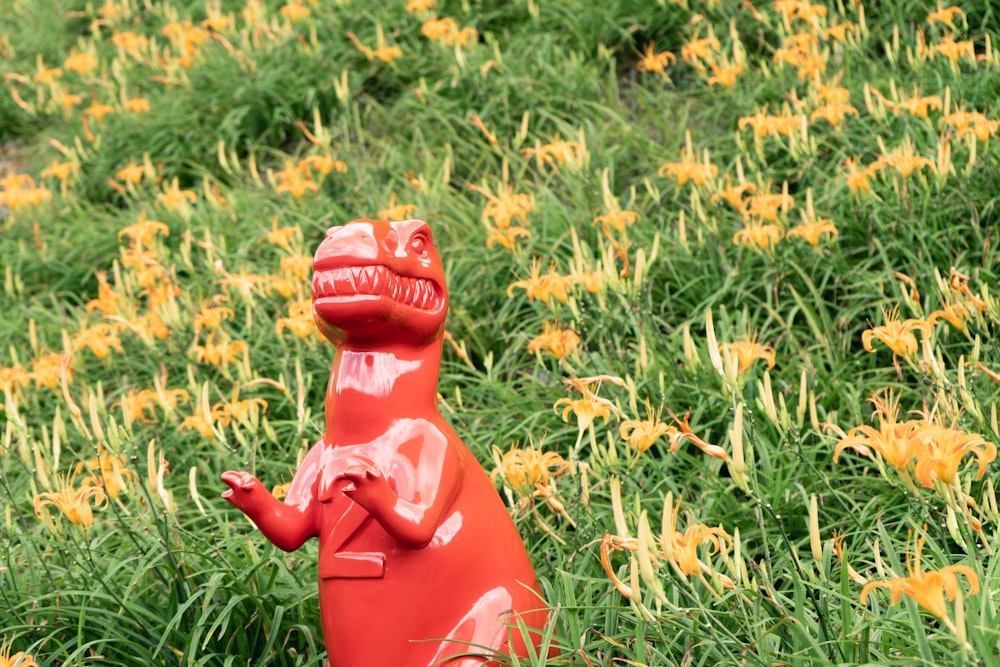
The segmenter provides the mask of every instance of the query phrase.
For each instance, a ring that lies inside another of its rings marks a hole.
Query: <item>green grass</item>
[[[420,35],[425,16],[408,14],[404,3],[316,3],[305,21],[287,22],[277,2],[263,2],[251,21],[236,1],[217,7],[232,23],[192,46],[188,67],[162,28],[183,18],[198,27],[213,11],[202,3],[94,3],[0,0],[0,75],[0,141],[15,143],[20,166],[51,198],[2,213],[0,233],[3,438],[0,443],[0,634],[43,665],[324,665],[315,580],[316,545],[285,555],[219,496],[223,469],[251,469],[269,486],[290,480],[297,458],[323,431],[323,399],[333,347],[274,328],[308,292],[308,279],[292,280],[292,295],[226,287],[227,275],[282,276],[281,259],[313,253],[326,228],[403,203],[432,225],[452,294],[447,329],[465,358],[447,343],[439,390],[443,412],[490,473],[511,446],[556,452],[572,465],[534,497],[522,498],[501,474],[496,479],[535,563],[552,615],[546,635],[560,655],[516,660],[531,665],[996,664],[1000,653],[996,605],[1000,576],[996,462],[998,385],[997,198],[997,15],[982,3],[958,2],[953,40],[969,40],[977,60],[922,56],[952,32],[919,2],[864,3],[864,29],[856,3],[826,2],[815,29],[851,22],[846,43],[818,36],[824,84],[839,82],[853,108],[837,126],[814,119],[818,80],[774,61],[789,34],[774,3],[664,3],[515,0],[505,3],[439,2],[433,14],[478,30],[478,38],[458,51]],[[904,476],[882,457],[846,449],[833,461],[839,430],[878,424],[868,400],[890,386],[900,395],[900,421],[932,414],[939,425],[983,436],[984,475],[967,454],[953,483],[907,484],[929,453],[917,448]],[[93,526],[83,529],[50,505],[35,514],[35,500],[99,449],[122,456],[123,494],[93,509]],[[883,588],[860,600],[863,585],[907,574],[918,534],[924,571],[969,567],[980,588],[938,619],[904,593],[895,604]],[[676,530],[699,524],[726,531],[725,553],[698,552],[711,574],[688,575],[656,545],[647,568],[637,543],[644,520],[658,540],[667,498],[683,499]],[[795,207],[778,215],[781,240],[766,248],[739,243],[744,217],[716,196],[739,171],[763,193],[789,192]],[[916,354],[896,356],[878,339],[867,352],[862,339],[897,304],[902,318],[927,320],[951,300],[975,311],[963,332],[938,315]],[[669,431],[641,454],[620,434],[621,422],[646,418],[645,401],[667,426],[686,416],[694,435],[725,450],[726,461],[707,456],[688,439],[672,451]],[[507,188],[532,200],[514,247],[488,246],[487,195]],[[602,374],[623,378],[596,390],[617,412],[581,431],[561,400],[581,397],[563,381]],[[535,261],[541,273],[603,272],[597,293],[572,285],[567,301],[530,299],[515,283],[529,278]],[[195,357],[210,337],[195,316],[212,303],[232,310],[212,336],[245,343],[247,349],[222,368]],[[344,162],[301,198],[278,191],[281,170],[312,154]],[[216,422],[211,438],[179,426],[202,408],[235,400],[234,392],[267,405],[242,421]],[[734,86],[710,85],[684,48],[711,33],[716,64],[744,55]],[[870,179],[870,192],[852,190],[846,175],[901,149],[931,160],[906,177],[891,166]],[[804,114],[808,134],[759,138],[742,121],[764,110]],[[775,354],[737,374],[709,348],[754,335]],[[188,399],[169,409],[160,398],[141,417],[123,414],[122,400],[155,387],[184,390]],[[579,335],[577,348],[563,360],[529,346],[553,322]],[[119,232],[144,217],[167,225],[136,263]],[[689,150],[718,173],[700,185],[657,173]],[[29,375],[49,352],[71,354],[72,375],[50,388]],[[115,326],[120,345],[103,358],[76,342],[82,331],[101,323]],[[815,246],[788,235],[807,208],[836,227]],[[950,101],[923,118],[879,105],[917,94]],[[982,112],[987,135],[978,140],[944,119],[955,109]],[[545,165],[530,153],[559,139],[587,157]],[[157,55],[130,56],[111,42],[126,30],[153,41]],[[627,231],[606,233],[595,219],[610,207],[637,213]],[[650,43],[677,56],[662,75],[637,68]],[[111,314],[87,305],[100,296],[99,272],[122,301]],[[370,49],[398,45],[403,55],[389,63],[365,57],[346,33]],[[138,318],[153,312],[169,329],[163,339],[137,333]],[[90,72],[67,71],[64,60],[81,49],[98,58]],[[172,208],[160,199],[173,180],[196,201]],[[617,590],[600,562],[614,535],[611,569],[633,595]],[[66,183],[40,173],[67,160],[78,166]],[[265,239],[276,228],[298,229],[288,249]],[[35,81],[39,62],[63,72],[52,86]],[[121,168],[149,164],[142,182],[126,185]],[[100,121],[85,110],[94,102],[116,107]],[[733,447],[740,414],[745,472]],[[135,97],[149,101],[145,114],[122,110]],[[144,289],[175,286],[164,304]],[[75,107],[52,100],[59,94],[81,96]],[[940,171],[945,144],[954,169]],[[792,33],[810,25],[791,18]]]

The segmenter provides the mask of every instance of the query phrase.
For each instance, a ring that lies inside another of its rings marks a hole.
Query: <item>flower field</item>
[[[515,665],[996,665],[1000,657],[1000,510],[997,498],[1000,386],[1000,211],[1000,18],[988,3],[849,0],[607,0],[394,0],[380,4],[347,0],[0,0],[0,268],[0,425],[0,665],[326,665],[317,602],[315,542],[290,555],[271,546],[221,495],[223,470],[251,470],[279,496],[324,425],[323,401],[334,348],[317,333],[310,305],[311,258],[326,229],[357,218],[424,219],[432,226],[451,292],[438,406],[491,475],[524,538],[552,613],[542,636],[559,654],[498,659]]]

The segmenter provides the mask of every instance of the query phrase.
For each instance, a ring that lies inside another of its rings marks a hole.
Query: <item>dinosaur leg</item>
[[[495,663],[489,662],[489,654],[498,651],[503,651],[506,645],[506,635],[511,630],[509,626],[513,599],[506,587],[497,587],[488,591],[475,602],[470,609],[447,634],[447,639],[441,643],[430,664],[436,667],[481,667]]]

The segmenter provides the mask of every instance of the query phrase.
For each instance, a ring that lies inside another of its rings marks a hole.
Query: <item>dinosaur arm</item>
[[[404,499],[394,492],[380,470],[375,465],[353,466],[344,471],[343,476],[349,483],[344,492],[369,512],[393,538],[408,547],[415,549],[424,548],[430,543],[459,490],[463,474],[463,464],[459,453],[455,447],[448,444],[437,475],[424,477],[427,481],[417,492],[412,500]]]
[[[285,551],[294,551],[316,534],[313,504],[295,506],[280,501],[271,494],[258,479],[245,472],[228,471],[222,474],[222,480],[231,488],[222,494],[225,499],[244,512],[254,523],[271,543]]]

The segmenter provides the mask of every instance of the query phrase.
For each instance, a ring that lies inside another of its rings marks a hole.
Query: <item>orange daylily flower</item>
[[[973,454],[978,460],[977,480],[982,477],[988,464],[996,458],[997,450],[996,445],[987,441],[979,434],[969,433],[935,424],[927,424],[919,430],[916,436],[923,446],[917,451],[914,476],[924,487],[931,488],[935,479],[950,485],[955,478],[962,460],[966,454]]]
[[[919,429],[926,423],[921,420],[898,421],[899,407],[899,396],[887,388],[883,395],[873,394],[869,400],[875,407],[873,415],[878,421],[878,428],[866,425],[855,427],[845,434],[840,430],[841,437],[834,449],[833,460],[835,464],[844,448],[850,448],[864,455],[871,456],[872,449],[888,463],[904,473],[920,447],[921,443],[917,436]]]
[[[682,46],[681,53],[682,58],[700,72],[704,71],[704,65],[706,62],[711,63],[715,61],[715,54],[722,48],[719,42],[710,32],[709,36],[702,38],[695,38]]]
[[[683,575],[712,574],[711,568],[699,558],[699,549],[703,543],[709,545],[709,555],[717,553],[726,553],[732,544],[732,537],[720,526],[711,528],[704,524],[690,524],[682,534],[676,528],[677,517],[680,513],[681,499],[679,498],[671,513],[671,518],[661,539],[670,541],[670,553]]]
[[[266,233],[265,238],[268,242],[284,249],[289,249],[293,240],[297,239],[301,237],[301,228],[296,225],[277,228],[277,216],[272,221],[272,227],[271,231]]]
[[[312,154],[304,157],[295,167],[308,177],[308,171],[315,171],[319,173],[321,177],[325,176],[334,171],[341,173],[345,173],[348,169],[347,164],[340,160],[336,160],[330,154]]]
[[[292,22],[302,21],[309,17],[311,13],[308,7],[304,6],[300,0],[291,0],[281,7],[279,11],[285,18]]]
[[[99,121],[109,114],[114,113],[115,109],[111,105],[95,102],[92,105],[83,111],[84,115],[93,117],[94,119]]]
[[[131,55],[136,56],[149,45],[148,37],[138,35],[133,32],[127,31],[115,33],[110,36],[110,40],[114,46]]]
[[[580,343],[580,336],[571,329],[562,329],[558,324],[546,321],[543,325],[543,333],[533,338],[529,343],[528,348],[529,353],[535,354],[543,350],[550,352],[556,359],[561,359],[572,354]]]
[[[160,221],[147,219],[144,212],[140,213],[138,221],[119,230],[118,236],[119,243],[124,239],[130,240],[134,246],[143,247],[149,247],[153,245],[154,238],[158,236],[166,237],[170,235],[170,229],[166,224]]]
[[[508,250],[513,250],[516,244],[516,240],[521,237],[530,238],[531,234],[530,230],[519,226],[512,226],[504,228],[499,228],[488,226],[487,230],[486,247],[491,248],[495,242]]]
[[[97,57],[91,53],[81,52],[77,52],[72,55],[63,62],[63,69],[80,74],[88,74],[94,70],[97,66]]]
[[[690,415],[685,415],[683,420],[679,419],[671,412],[677,426],[660,421],[660,409],[655,414],[650,403],[647,398],[646,405],[647,418],[643,420],[624,420],[619,427],[619,436],[628,441],[631,447],[640,453],[645,452],[660,438],[666,436],[670,444],[669,453],[676,453],[681,443],[686,440],[690,441],[707,454],[715,458],[725,460],[726,456],[725,451],[719,446],[710,444],[699,437],[691,430],[688,420]]]
[[[834,79],[831,83],[825,83],[818,81],[814,83],[814,87],[817,101],[822,105],[829,105],[834,106],[841,105],[845,105],[849,103],[850,93],[847,89],[840,86],[841,72]]]
[[[47,505],[52,505],[62,512],[72,523],[85,529],[91,527],[93,520],[93,507],[101,507],[107,503],[107,496],[102,488],[90,485],[83,485],[79,488],[74,487],[75,478],[60,474],[57,478],[55,491],[38,493],[34,499],[34,509],[35,515],[41,518]]]
[[[46,68],[40,58],[39,59],[37,65],[37,72],[32,78],[37,83],[41,83],[46,85],[50,85],[63,76],[63,72],[61,68]]]
[[[102,488],[110,498],[115,499],[136,479],[135,473],[127,467],[128,460],[125,455],[108,453],[99,443],[96,457],[77,464],[75,474],[79,474],[84,471],[90,474],[81,481],[81,487],[92,486]]]
[[[975,49],[972,42],[967,40],[961,41],[955,41],[949,36],[939,43],[931,46],[929,51],[932,58],[937,55],[945,56],[954,66],[963,57],[975,63],[976,58]]]
[[[756,247],[762,250],[768,250],[783,238],[785,233],[783,228],[776,224],[766,224],[757,219],[751,218],[744,221],[744,228],[736,232],[733,237],[733,244],[742,245],[749,247]]]
[[[378,211],[377,216],[379,219],[393,221],[400,221],[409,219],[416,215],[418,211],[418,207],[413,204],[397,204],[395,200],[395,194],[391,192],[387,208]]]
[[[557,163],[564,164],[579,160],[584,153],[579,142],[562,140],[557,132],[552,142],[533,148],[522,149],[521,153],[526,157],[534,157],[537,164],[553,164]]]
[[[719,577],[724,588],[730,589],[734,587],[733,581],[725,575],[715,572],[710,565],[699,558],[699,549],[704,544],[708,545],[708,555],[719,553],[725,554],[732,546],[732,539],[721,526],[711,528],[704,524],[690,524],[683,533],[677,530],[676,526],[681,504],[680,498],[676,503],[667,506],[664,513],[663,532],[649,541],[647,555],[655,570],[659,569],[662,563],[674,561],[683,576],[706,574]],[[618,578],[611,564],[611,554],[613,550],[637,551],[640,547],[640,542],[637,538],[619,535],[605,534],[600,547],[600,562],[606,574],[617,590],[630,599],[633,594],[632,588]],[[668,495],[668,504],[672,497]]]
[[[871,185],[870,181],[881,169],[883,165],[879,162],[875,162],[863,168],[859,169],[856,161],[852,159],[848,159],[845,164],[849,170],[845,177],[848,188],[855,192],[866,191],[871,192]]]
[[[430,19],[424,22],[421,27],[420,34],[425,37],[433,41],[442,41],[446,35],[457,32],[458,28],[458,23],[454,18],[448,17],[444,17],[439,19]]]
[[[896,604],[903,593],[940,620],[948,622],[947,609],[945,599],[954,600],[958,592],[958,574],[965,576],[969,585],[969,590],[965,597],[979,592],[979,580],[975,572],[968,566],[959,564],[946,566],[938,570],[925,571],[921,569],[920,556],[925,537],[921,536],[917,538],[914,556],[906,562],[909,575],[888,580],[871,582],[864,586],[860,595],[860,602],[864,605],[870,593],[877,588],[889,588],[892,602]]]
[[[640,57],[636,67],[640,71],[659,73],[665,76],[665,70],[668,65],[676,62],[676,57],[670,51],[655,52],[655,43],[651,40],[647,45],[646,50]]]
[[[690,413],[685,414],[682,420],[671,412],[671,415],[676,425],[668,425],[668,437],[670,444],[669,453],[676,453],[681,443],[688,440],[707,455],[720,460],[727,460],[728,456],[721,446],[711,444],[695,434],[689,424]]]
[[[122,352],[121,341],[114,326],[103,321],[81,330],[73,337],[76,350],[81,350],[86,347],[99,359],[106,359],[112,351]]]
[[[930,110],[942,110],[942,101],[940,97],[936,95],[931,96],[915,96],[902,100],[897,103],[893,103],[887,100],[883,100],[887,107],[891,108],[896,113],[901,109],[906,111],[914,116],[927,120]]]
[[[234,314],[232,309],[222,306],[209,306],[205,305],[194,314],[193,321],[193,326],[196,332],[204,328],[210,330],[215,330],[219,328],[224,320],[232,318]]]
[[[50,166],[41,172],[40,177],[45,178],[53,177],[61,181],[65,181],[73,174],[79,171],[79,163],[75,161],[66,161],[68,162],[55,163]]]
[[[115,292],[113,287],[108,283],[105,271],[96,273],[98,284],[98,297],[87,302],[86,309],[88,313],[97,310],[107,314],[115,314],[126,299],[125,295]]]
[[[646,451],[662,436],[670,432],[671,427],[659,419],[660,410],[654,416],[651,404],[646,400],[647,419],[643,420],[633,419],[622,421],[619,430],[619,436],[628,441],[632,448],[641,453]]]
[[[617,210],[596,217],[593,221],[594,226],[600,223],[606,235],[610,235],[610,230],[613,229],[619,233],[623,233],[627,226],[633,225],[638,218],[638,213],[630,210],[623,211]]]
[[[59,385],[64,369],[65,361],[65,372],[67,376],[67,382],[71,381],[73,368],[68,362],[66,356],[60,353],[48,353],[40,356],[31,363],[30,377],[36,388],[44,386],[54,391],[58,390]]]
[[[313,181],[310,173],[303,174],[301,169],[296,165],[289,163],[281,171],[273,173],[273,178],[276,183],[275,191],[279,194],[288,193],[297,199],[301,199],[307,192],[317,192],[319,188],[318,184]]]
[[[563,276],[551,270],[546,274],[540,276],[540,262],[534,258],[531,267],[531,276],[508,285],[507,292],[508,297],[512,297],[514,289],[521,288],[525,290],[529,300],[537,299],[550,303],[553,298],[564,303],[568,302],[568,290],[572,287],[573,279],[568,276]]]
[[[711,202],[716,205],[720,199],[724,200],[734,209],[741,212],[745,210],[745,206],[743,197],[746,192],[754,192],[758,189],[754,183],[741,181],[740,183],[732,184],[732,177],[726,174],[726,185],[711,196]]]
[[[287,317],[279,318],[276,323],[275,330],[275,334],[281,338],[285,329],[289,330],[301,339],[306,339],[317,331],[312,311],[311,301],[307,299],[305,300],[296,302],[289,305],[289,313]]]
[[[790,137],[801,130],[805,123],[805,115],[792,113],[788,108],[784,109],[782,114],[777,116],[769,115],[766,106],[762,109],[758,108],[754,115],[741,117],[738,122],[738,128],[741,132],[749,127],[753,128],[755,136],[760,139],[770,136],[781,135]]]
[[[744,70],[743,65],[739,63],[725,67],[721,67],[713,62],[708,63],[713,75],[707,79],[708,85],[712,86],[717,85],[721,85],[727,88],[731,88],[736,84],[737,78]]]
[[[245,341],[224,339],[216,342],[214,332],[209,336],[204,345],[196,345],[191,348],[191,352],[197,363],[207,363],[217,367],[224,367],[233,362],[246,351],[247,345]]]
[[[430,11],[436,5],[436,0],[408,0],[406,7],[407,13],[411,14]]]
[[[39,667],[33,656],[22,651],[12,654],[13,646],[13,637],[8,641],[6,633],[0,643],[0,667]]]
[[[842,43],[846,41],[848,32],[852,32],[856,30],[857,26],[849,21],[845,21],[835,25],[830,26],[824,29],[823,36],[826,39],[830,39]]]
[[[238,400],[238,390],[234,393],[234,397],[230,403],[220,403],[213,406],[212,413],[216,420],[227,426],[233,420],[244,424],[250,422],[251,418],[262,412],[266,412],[268,405],[266,400],[258,397]]]
[[[141,164],[137,165],[131,160],[128,165],[116,171],[115,178],[119,180],[134,184],[138,184],[142,180],[146,173],[146,166]]]
[[[157,197],[157,202],[170,209],[179,210],[184,210],[189,206],[197,202],[197,195],[194,191],[181,189],[177,178],[174,178],[171,182]]]
[[[750,369],[756,360],[762,360],[766,362],[769,370],[775,366],[775,349],[768,345],[761,345],[757,340],[757,333],[752,336],[745,334],[742,340],[724,344],[724,347],[736,355],[739,363],[739,372],[743,373]]]
[[[882,154],[879,158],[877,162],[880,166],[889,166],[895,168],[904,179],[908,178],[914,171],[926,167],[934,168],[934,161],[928,158],[914,154],[914,148],[907,137],[896,152]]]
[[[841,121],[848,115],[853,114],[855,117],[859,115],[857,109],[849,104],[842,104],[832,105],[828,104],[817,108],[810,114],[810,122],[814,123],[818,120],[824,120],[834,127],[838,127]]]
[[[956,136],[961,137],[970,133],[975,135],[979,141],[986,142],[991,136],[995,136],[1000,126],[1000,120],[991,120],[980,112],[956,111],[942,117],[941,122],[957,129]]]
[[[778,222],[779,213],[785,213],[796,207],[794,199],[785,192],[780,193],[765,193],[748,195],[744,203],[745,205],[744,216],[754,217],[771,222]]]
[[[601,418],[606,424],[613,414],[617,420],[619,412],[613,402],[586,391],[584,397],[579,399],[561,398],[554,403],[553,408],[556,414],[560,414],[560,407],[564,406],[561,413],[563,420],[567,422],[571,411],[576,417],[579,430],[583,430],[589,427],[597,418]]]
[[[295,255],[282,258],[279,263],[280,267],[280,275],[302,281],[306,281],[312,272],[313,262],[313,256],[309,255]]]
[[[676,179],[679,188],[691,180],[696,186],[701,186],[718,174],[718,168],[709,161],[709,154],[707,148],[704,152],[701,161],[696,157],[690,141],[688,136],[681,154],[681,161],[661,165],[658,170],[658,175]]]
[[[132,98],[125,101],[122,105],[124,110],[136,113],[146,113],[151,110],[151,106],[149,100],[144,98]]]
[[[899,308],[897,306],[891,309],[883,309],[884,324],[867,330],[862,335],[862,341],[864,349],[869,352],[873,352],[872,342],[873,338],[880,341],[890,348],[894,355],[907,356],[914,354],[918,348],[918,344],[914,331],[921,331],[926,339],[932,332],[931,324],[926,320],[910,318],[905,320],[898,320]]]
[[[602,383],[607,382],[622,386],[625,382],[617,376],[603,375],[589,377],[566,379],[567,385],[583,394],[583,398],[574,400],[567,398],[561,398],[554,403],[553,409],[558,415],[560,406],[566,406],[562,411],[562,418],[567,422],[569,413],[573,412],[576,416],[579,430],[582,431],[590,426],[596,418],[602,418],[606,424],[612,414],[618,419],[619,415],[618,408],[609,400],[600,397],[589,387],[596,384],[598,389]]]
[[[506,229],[514,218],[518,218],[523,222],[527,222],[527,214],[533,209],[533,202],[530,195],[514,193],[512,186],[505,186],[503,191],[496,195],[476,185],[469,185],[468,188],[487,197],[488,202],[482,211],[480,217],[485,225],[491,218],[498,229]]]
[[[532,447],[525,448],[513,447],[499,458],[497,467],[492,474],[493,480],[500,476],[520,497],[529,497],[541,495],[548,495],[553,479],[569,470],[569,463],[558,453],[551,451],[542,451],[541,447]]]
[[[822,219],[816,221],[804,222],[788,230],[786,237],[789,238],[797,237],[801,238],[814,247],[818,247],[821,237],[825,235],[831,238],[835,238],[839,235],[839,231],[831,220],[827,219]]]
[[[957,329],[963,332],[969,331],[967,325],[969,320],[979,315],[978,314],[986,305],[970,300],[953,300],[943,305],[943,308],[933,311],[927,318],[928,323],[933,326],[939,319],[943,319]]]
[[[928,24],[932,25],[936,22],[946,25],[951,29],[955,29],[954,19],[958,16],[964,16],[964,11],[958,6],[941,7],[940,4],[938,9],[929,13],[927,17]]]
[[[398,46],[390,46],[385,42],[385,38],[380,25],[376,35],[377,45],[377,49],[371,49],[365,46],[353,32],[347,32],[348,38],[352,41],[356,48],[368,58],[368,60],[377,59],[385,63],[389,63],[398,58],[402,57],[402,49]]]

